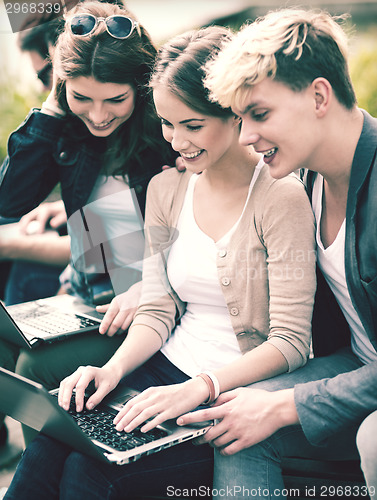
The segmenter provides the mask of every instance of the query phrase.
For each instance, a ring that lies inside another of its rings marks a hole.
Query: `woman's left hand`
[[[141,294],[142,281],[140,281],[131,286],[127,291],[113,298],[110,304],[101,305],[96,307],[96,310],[101,313],[105,313],[100,325],[99,333],[111,337],[116,334],[119,335],[124,333],[131,324],[137,309]]]
[[[148,431],[167,420],[175,418],[185,413],[194,409],[208,398],[208,389],[205,382],[200,378],[195,378],[183,383],[166,386],[150,387],[129,401],[114,419],[114,423],[118,431],[130,432],[138,426],[146,422],[141,429],[144,433]]]

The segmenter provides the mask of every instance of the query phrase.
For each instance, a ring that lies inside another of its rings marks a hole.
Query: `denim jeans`
[[[241,498],[265,499],[286,498],[281,468],[281,462],[283,457],[299,457],[326,460],[359,459],[356,444],[356,438],[357,426],[350,428],[345,432],[339,433],[324,446],[314,446],[309,443],[299,425],[282,428],[265,441],[231,456],[221,456],[216,450],[214,461],[214,498],[228,499]],[[290,388],[297,384],[330,377],[359,368],[362,364],[350,349],[344,349],[333,355],[309,360],[305,366],[291,373],[287,373],[255,384],[250,387],[272,391]]]
[[[60,287],[59,276],[63,269],[62,266],[47,265],[30,261],[15,260],[7,263],[9,269],[6,273],[6,283],[3,284],[4,301],[6,305],[10,305],[55,295]],[[18,222],[19,218],[5,218],[0,215],[0,226]]]
[[[24,261],[15,261],[12,265],[5,288],[4,302],[9,305],[30,301],[55,295],[60,287],[59,276],[63,269],[63,267]]]
[[[103,463],[73,450],[65,445],[41,434],[29,444],[19,464],[11,484],[5,496],[5,500],[53,500],[57,499],[72,500],[116,500],[149,496],[168,496],[169,492],[191,488],[210,488],[212,484],[213,466],[213,451],[208,445],[196,446],[191,442],[186,442],[122,466]],[[166,359],[161,353],[157,354],[121,382],[140,390],[153,385],[163,385],[183,382],[189,378]]]

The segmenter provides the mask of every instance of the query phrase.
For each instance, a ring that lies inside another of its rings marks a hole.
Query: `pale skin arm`
[[[67,411],[74,388],[76,391],[76,410],[80,412],[83,408],[85,390],[91,381],[94,381],[96,391],[91,396],[87,402],[87,408],[92,408],[97,405],[111,390],[115,388],[121,379],[141,365],[160,349],[161,345],[161,337],[151,328],[140,325],[136,325],[131,327],[127,336],[121,345],[109,361],[101,368],[89,366],[85,367],[81,366],[71,375],[63,380],[60,385],[58,402]]]
[[[186,412],[194,409],[208,398],[209,392],[207,385],[201,378],[196,377],[184,383],[161,387],[151,387],[127,403],[114,420],[117,430],[124,430],[128,432],[149,419],[152,419],[142,427],[143,431],[148,431],[168,419],[174,418]],[[221,392],[277,375],[288,370],[288,366],[286,360],[279,350],[268,343],[264,343],[230,364],[214,372],[219,381]]]
[[[123,377],[145,362],[151,356],[161,348],[160,336],[151,328],[141,325],[134,325],[120,348],[103,368],[87,367],[81,367],[73,374],[62,381],[59,393],[59,404],[67,410],[73,390],[76,389],[76,407],[78,411],[82,410],[85,390],[91,381],[95,383],[96,391],[87,402],[88,409],[95,406],[116,386]],[[140,394],[127,403],[117,416],[114,421],[118,430],[130,431],[150,418],[154,417],[142,427],[143,431],[147,431],[168,419],[175,418],[195,408],[208,398],[208,388],[205,382],[197,377],[181,384],[150,388]],[[215,373],[219,380],[221,391],[273,376],[287,370],[287,363],[282,354],[274,347],[265,343]]]
[[[177,423],[183,425],[211,420],[215,420],[216,424],[208,430],[206,434],[196,440],[198,444],[208,443],[217,448],[222,456],[231,455],[256,444],[266,439],[281,428],[291,425],[300,424],[294,401],[294,389],[289,389],[272,392],[257,389],[239,388],[220,395],[213,407],[186,414],[178,418]]]
[[[0,259],[23,260],[47,264],[63,266],[68,265],[70,258],[70,240],[69,236],[60,237],[54,232],[42,233],[44,234],[30,235],[19,234],[8,237],[4,237],[0,235]]]

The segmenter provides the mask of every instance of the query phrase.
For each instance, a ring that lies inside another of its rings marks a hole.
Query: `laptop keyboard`
[[[109,409],[103,410],[96,408],[89,411],[84,409],[82,412],[76,413],[75,406],[72,402],[68,412],[74,419],[79,426],[89,437],[109,446],[119,451],[126,451],[159,439],[168,435],[167,431],[157,428],[151,430],[145,433],[141,432],[139,426],[130,433],[120,432],[116,430],[113,422],[116,412],[110,413]]]
[[[22,305],[17,305],[17,309],[12,312],[12,316],[15,321],[29,326],[50,334],[56,334],[76,331],[89,326],[98,326],[98,321],[94,321],[88,318],[74,314],[68,314],[55,308],[49,306],[45,304],[41,305],[27,303]]]

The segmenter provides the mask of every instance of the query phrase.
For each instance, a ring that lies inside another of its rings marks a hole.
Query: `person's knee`
[[[365,462],[369,464],[372,463],[374,464],[374,468],[377,469],[377,410],[368,416],[361,424],[358,430],[356,439],[357,445],[361,459],[362,463]]]
[[[19,355],[20,349],[19,347],[4,340],[0,339],[0,366],[7,369],[11,371],[15,371],[15,366]]]
[[[88,467],[89,461],[88,457],[78,452],[72,451],[68,457],[65,463],[64,471],[64,475],[70,477],[73,481],[78,480],[80,476],[85,478],[90,472],[90,467]]]
[[[48,373],[47,366],[40,357],[37,352],[30,353],[25,351],[22,351],[19,356],[16,366],[16,373],[25,377],[32,380],[42,384],[48,388],[54,388],[55,386],[51,378],[51,374]]]
[[[62,494],[62,498],[80,498],[80,500],[89,500],[106,499],[112,497],[112,486],[107,480],[102,471],[102,467],[105,468],[107,464],[102,464],[96,460],[73,450],[66,459],[63,472],[60,483],[60,487]]]
[[[273,470],[275,481],[282,481],[279,475],[281,458],[279,450],[278,441],[274,435],[253,446],[244,449],[233,455],[222,455],[218,449],[215,449],[214,456],[214,490],[219,491],[226,490],[230,487],[236,498],[244,498],[239,490],[240,486],[248,485],[252,489],[258,489],[261,484],[264,484],[264,475],[268,469],[271,475]]]
[[[360,426],[357,434],[356,441],[359,453],[360,454],[361,466],[368,488],[370,488],[370,497],[375,498],[377,486],[377,411],[375,411],[367,417]]]

